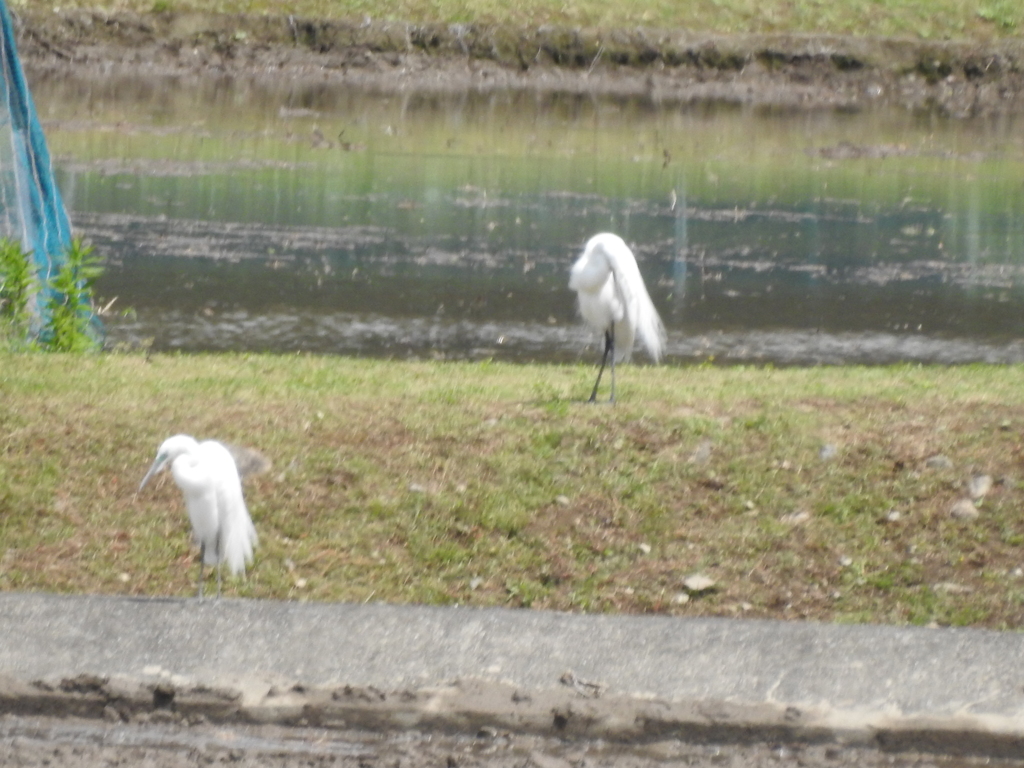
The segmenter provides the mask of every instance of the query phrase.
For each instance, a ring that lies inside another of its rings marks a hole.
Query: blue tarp
[[[32,252],[41,286],[54,273],[63,261],[72,236],[69,220],[58,188],[54,180],[51,162],[44,135],[17,55],[13,23],[4,0],[0,0],[0,16],[2,20],[2,35],[0,39],[0,59],[3,71],[0,81],[0,201],[0,235],[20,241],[24,250]],[[45,297],[41,295],[38,310],[42,314]]]

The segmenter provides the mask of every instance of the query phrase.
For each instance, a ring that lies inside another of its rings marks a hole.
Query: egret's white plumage
[[[169,465],[175,481],[183,493],[191,524],[194,538],[201,548],[199,590],[201,597],[203,564],[217,568],[219,595],[221,583],[221,563],[226,563],[231,574],[244,574],[246,564],[252,561],[254,548],[258,543],[258,537],[244,501],[239,473],[232,455],[224,445],[215,441],[198,442],[188,435],[176,435],[165,440],[158,449],[157,457],[139,487],[139,492],[153,475]]]
[[[590,327],[605,336],[605,350],[597,380],[590,400],[594,401],[605,364],[610,354],[612,381],[611,400],[614,400],[614,367],[616,362],[628,362],[638,337],[654,362],[658,362],[663,352],[666,338],[664,326],[649,295],[632,252],[621,238],[611,233],[602,233],[594,236],[588,241],[582,254],[571,269],[569,287],[577,293],[581,315]]]

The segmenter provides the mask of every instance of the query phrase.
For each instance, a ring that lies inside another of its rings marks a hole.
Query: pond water
[[[902,111],[764,111],[726,104],[653,103],[647,98],[600,98],[515,92],[451,95],[382,94],[311,85],[272,88],[241,80],[36,79],[31,83],[71,218],[107,261],[97,293],[116,302],[106,320],[110,345],[150,343],[157,350],[234,350],[567,361],[596,354],[596,341],[581,325],[567,283],[568,268],[590,234],[614,230],[630,243],[669,332],[669,360],[791,363],[1024,361],[1024,121],[1018,118],[959,120]]]

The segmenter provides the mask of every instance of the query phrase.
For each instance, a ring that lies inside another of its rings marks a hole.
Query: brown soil
[[[723,101],[761,107],[858,109],[878,105],[937,110],[955,116],[1024,112],[1024,38],[986,43],[929,42],[825,36],[765,35],[729,36],[658,30],[604,30],[556,28],[504,28],[481,25],[420,25],[380,22],[318,21],[287,16],[267,17],[187,13],[139,14],[70,10],[56,12],[42,7],[24,10],[18,20],[20,52],[29,71],[54,70],[102,76],[123,72],[179,77],[228,76],[349,84],[383,90],[461,91],[514,88],[553,92],[641,95],[663,102]]]

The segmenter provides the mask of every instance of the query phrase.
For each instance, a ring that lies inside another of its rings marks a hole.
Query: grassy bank
[[[631,367],[620,370],[620,402],[616,407],[584,406],[594,371],[588,366],[391,362],[298,356],[78,357],[0,355],[0,588],[163,595],[190,595],[197,563],[180,494],[169,476],[132,498],[162,439],[179,431],[259,448],[274,462],[273,470],[246,480],[247,499],[262,540],[253,569],[227,593],[260,597],[528,606],[574,610],[757,616],[1016,627],[1024,616],[1024,578],[1017,572],[1024,540],[1021,428],[1024,424],[1021,367],[799,369]],[[959,520],[948,513],[974,473],[995,478],[975,520]],[[689,594],[682,579],[698,571],[716,581],[713,591]]]
[[[487,0],[385,0],[296,0],[285,7],[274,0],[69,0],[60,6],[119,10],[183,12],[193,10],[211,12],[270,14],[292,13],[298,16],[331,19],[369,16],[374,19],[416,22],[465,23],[469,22],[526,25],[594,26],[607,28],[660,27],[731,33],[784,32],[912,37],[932,39],[969,38],[983,40],[1015,33],[1024,25],[1024,7],[1016,0],[846,0],[829,4],[810,0],[701,0],[683,3],[666,0],[644,3],[624,3],[605,0],[524,0],[513,4]],[[15,9],[32,6],[32,0],[11,0]]]

